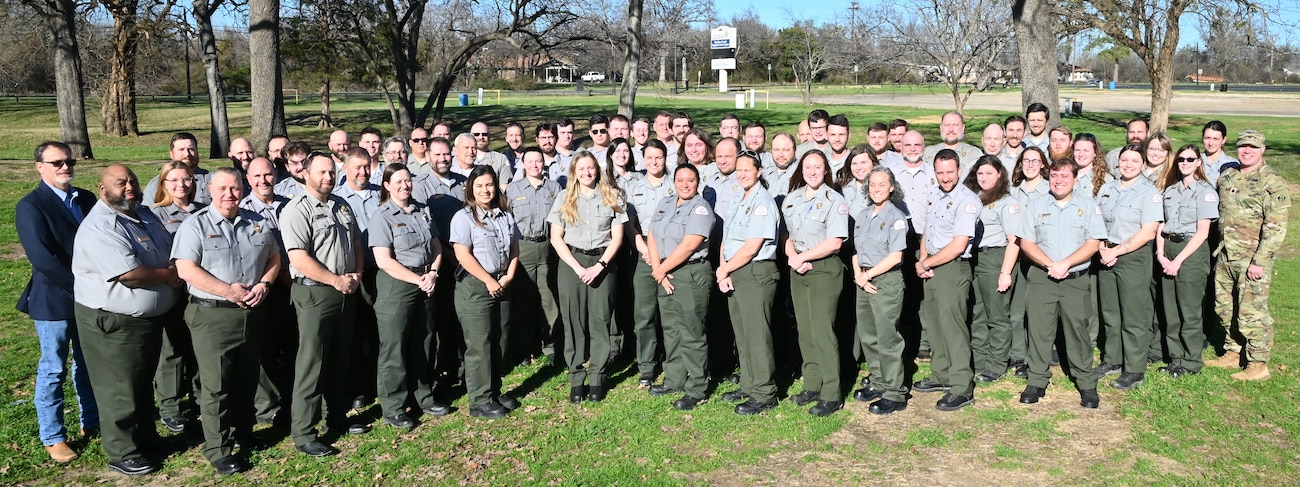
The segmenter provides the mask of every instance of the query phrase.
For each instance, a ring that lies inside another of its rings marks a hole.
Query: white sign
[[[732,70],[736,69],[736,58],[725,58],[723,59],[711,59],[711,70]]]
[[[710,49],[731,49],[736,48],[737,42],[737,29],[729,26],[720,26],[711,30],[710,35]]]

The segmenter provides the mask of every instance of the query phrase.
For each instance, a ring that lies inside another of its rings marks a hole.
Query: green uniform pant
[[[427,308],[432,299],[415,285],[394,278],[381,269],[376,279],[376,299],[374,307],[378,326],[379,342],[376,384],[377,398],[385,416],[392,416],[406,412],[406,406],[411,397],[422,407],[433,404],[433,389],[431,363],[430,359],[433,349],[434,323],[428,320]]]
[[[791,295],[795,310],[799,345],[802,356],[803,390],[818,393],[823,401],[841,401],[843,397],[840,380],[839,347],[834,327],[836,322],[839,296],[843,290],[843,265],[837,256],[832,256],[812,262],[812,269],[804,274],[791,273]]]
[[[1228,335],[1224,345],[1226,350],[1240,352],[1244,349],[1247,360],[1253,362],[1268,362],[1274,334],[1273,322],[1268,305],[1269,292],[1273,271],[1272,267],[1265,267],[1261,280],[1251,280],[1246,276],[1250,260],[1229,261],[1221,256],[1215,268],[1215,310]],[[1234,320],[1238,333],[1233,333]]]
[[[183,415],[183,404],[187,395],[197,396],[199,378],[197,372],[191,335],[184,319],[187,295],[182,293],[176,306],[158,319],[163,325],[161,347],[157,369],[154,374],[154,391],[158,405],[159,416],[165,418]]]
[[[500,394],[500,379],[505,369],[502,352],[508,348],[510,306],[508,289],[500,297],[492,298],[483,282],[472,276],[466,276],[455,285],[455,307],[461,326],[461,330],[465,345],[464,360],[464,373],[468,400],[471,407],[485,406]]]
[[[665,386],[671,389],[680,390],[695,398],[705,398],[708,381],[705,369],[708,351],[704,320],[709,307],[710,287],[714,282],[714,277],[708,264],[702,262],[693,264],[686,264],[672,272],[674,291],[671,295],[660,285],[657,293],[663,327],[665,357],[663,365]]]
[[[360,299],[356,295],[348,296],[329,286],[307,286],[295,283],[291,289],[291,299],[297,311],[299,333],[298,350],[296,356],[290,431],[295,445],[300,446],[317,439],[316,425],[323,417],[328,428],[342,427],[351,403],[347,393],[347,380],[352,348],[353,323],[352,318],[354,304],[350,298]]]
[[[651,266],[642,260],[638,254],[629,270],[632,275],[632,285],[634,294],[631,301],[633,320],[633,333],[636,343],[636,361],[639,374],[643,376],[654,376],[662,331],[660,324],[660,318],[658,302],[658,290],[662,287],[653,280]]]
[[[518,271],[515,280],[511,283],[512,311],[511,321],[515,330],[515,356],[520,359],[528,357],[540,350],[544,353],[553,353],[559,313],[555,291],[551,284],[551,272],[552,248],[549,242],[533,242],[526,240],[519,240]]]
[[[971,351],[970,330],[967,326],[968,299],[971,285],[971,265],[965,261],[957,259],[933,268],[933,277],[925,280],[924,288],[925,297],[921,308],[926,325],[930,328],[930,342],[932,354],[930,380],[951,386],[950,394],[961,396],[972,396],[974,388]]]
[[[154,410],[151,379],[156,370],[161,342],[162,327],[159,318],[139,318],[86,307],[77,302],[75,306],[75,314],[84,357],[99,408],[101,444],[109,462],[117,462],[142,456],[141,447],[157,440],[158,436],[153,422]]]
[[[974,301],[970,332],[971,347],[975,369],[994,373],[1000,375],[1006,371],[1010,353],[1011,335],[1010,300],[1012,292],[998,292],[998,285],[1006,247],[982,247],[974,257],[972,282]]]
[[[1039,267],[1031,267],[1027,274],[1027,301],[1034,304],[1027,309],[1029,318],[1027,358],[1028,374],[1028,385],[1043,388],[1048,386],[1051,375],[1049,368],[1052,351],[1059,329],[1063,332],[1066,347],[1062,359],[1062,367],[1068,367],[1078,390],[1095,390],[1098,378],[1093,367],[1093,348],[1088,331],[1089,316],[1091,312],[1088,274],[1057,281],[1049,277],[1046,271]]]
[[[286,397],[291,390],[293,377],[294,358],[296,354],[297,342],[297,329],[295,313],[289,300],[290,286],[277,281],[273,286],[259,308],[263,308],[261,353],[257,390],[254,397],[254,409],[257,420],[269,420],[282,412],[288,413]]]
[[[232,455],[237,437],[251,435],[253,420],[253,397],[256,389],[259,370],[259,357],[264,325],[263,312],[260,308],[252,309],[205,307],[190,303],[185,310],[185,320],[191,331],[201,384],[198,400],[205,443],[201,454],[211,462]]]
[[[1172,366],[1179,366],[1194,372],[1200,371],[1204,364],[1202,356],[1205,341],[1204,312],[1205,289],[1211,271],[1209,250],[1207,242],[1203,242],[1181,265],[1175,277],[1161,274],[1160,285],[1167,331],[1165,337],[1168,347]],[[1174,259],[1186,248],[1187,242],[1165,241],[1165,258]]]
[[[857,287],[856,296],[856,334],[865,360],[869,367],[869,375],[872,386],[883,393],[883,398],[898,402],[906,402],[906,388],[904,384],[905,369],[902,356],[905,348],[905,343],[898,327],[903,303],[904,285],[903,272],[897,268],[873,278],[871,282],[878,290],[873,294]]]
[[[571,387],[581,386],[586,383],[592,386],[603,386],[606,375],[605,367],[610,355],[611,343],[609,332],[613,314],[614,300],[614,290],[617,278],[612,265],[590,285],[583,283],[573,269],[565,265],[559,270],[558,283],[560,301],[564,316],[564,354]],[[573,257],[584,267],[594,266],[601,257],[574,252]]]
[[[770,261],[751,262],[729,274],[735,289],[727,299],[733,329],[736,340],[741,378],[740,389],[751,397],[762,402],[769,402],[775,399],[776,387],[774,379],[775,364],[771,328],[772,310],[778,275],[775,263]]]
[[[924,300],[924,280],[919,278],[914,271],[918,261],[921,238],[919,233],[909,232],[902,267],[905,271],[904,277],[905,281],[904,309],[913,310],[921,310],[921,304]],[[908,340],[916,340],[917,346],[916,350],[930,352],[932,348],[929,338],[929,324],[924,313],[909,313],[909,317],[903,318],[913,323],[905,323],[911,330],[904,337]]]
[[[1154,319],[1155,305],[1151,291],[1153,254],[1150,246],[1144,246],[1134,251],[1120,256],[1115,266],[1100,269],[1098,273],[1098,289],[1101,300],[1101,320],[1106,332],[1107,349],[1112,346],[1112,342],[1122,344],[1123,370],[1128,373],[1145,373],[1148,364],[1147,357],[1153,335],[1151,325]]]
[[[1027,307],[1026,298],[1028,285],[1026,277],[1028,269],[1032,266],[1022,261],[1017,263],[1016,270],[1012,272],[1016,276],[1013,285],[1010,302],[1010,334],[1009,361],[1023,363],[1027,354]]]

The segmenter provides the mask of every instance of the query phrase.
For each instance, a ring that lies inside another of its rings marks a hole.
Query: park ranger
[[[138,179],[125,165],[111,165],[103,171],[99,186],[100,201],[91,209],[78,229],[73,251],[72,268],[74,276],[75,312],[85,360],[99,410],[102,444],[110,469],[126,475],[143,475],[160,468],[143,455],[142,447],[159,440],[153,422],[152,380],[161,347],[162,318],[173,306],[179,294],[178,287],[182,284],[169,260],[172,237],[150,211],[141,211],[141,194]]]
[[[545,177],[544,154],[539,148],[531,147],[524,150],[518,161],[521,176],[510,183],[506,192],[521,235],[519,242],[519,279],[512,292],[511,320],[516,336],[514,356],[506,356],[525,361],[538,349],[554,363],[555,339],[558,335],[559,310],[557,305],[555,288],[551,284],[551,263],[555,256],[549,242],[549,230],[546,218],[557,196],[562,189],[558,183]]]
[[[864,387],[854,392],[855,400],[866,402],[876,401],[869,406],[869,412],[882,415],[905,409],[907,404],[907,390],[904,384],[905,371],[903,361],[904,342],[897,326],[901,312],[904,287],[901,267],[908,229],[905,213],[897,206],[904,196],[898,188],[891,170],[879,166],[868,172],[866,191],[869,204],[855,219],[854,239],[855,251],[852,258],[855,286],[858,290],[856,298],[856,333],[870,372]]]
[[[629,221],[625,226],[630,236],[631,246],[636,252],[635,258],[627,272],[631,272],[634,295],[632,299],[633,331],[636,342],[636,358],[639,375],[638,384],[644,387],[651,386],[656,376],[656,355],[660,342],[660,316],[657,301],[657,284],[652,277],[647,237],[658,204],[667,197],[675,195],[674,183],[666,171],[666,146],[659,139],[648,139],[642,149],[645,177],[632,181],[626,189]]]
[[[970,337],[970,330],[967,326],[967,299],[971,284],[970,248],[981,206],[980,198],[968,188],[957,183],[960,164],[957,153],[943,148],[936,156],[934,170],[939,185],[929,205],[918,261],[915,266],[917,276],[924,280],[924,298],[921,309],[929,328],[933,355],[930,378],[914,384],[913,389],[918,392],[948,392],[935,405],[940,411],[954,411],[974,403],[974,389]]]
[[[1130,145],[1121,149],[1117,169],[1120,178],[1106,183],[1099,189],[1098,200],[1107,229],[1107,238],[1101,242],[1099,251],[1098,292],[1100,299],[1101,320],[1105,330],[1105,349],[1102,359],[1114,365],[1121,356],[1123,372],[1110,386],[1126,391],[1143,383],[1148,363],[1147,357],[1153,337],[1152,327],[1155,317],[1154,300],[1151,292],[1153,275],[1153,252],[1149,244],[1156,235],[1160,222],[1164,221],[1163,199],[1159,191],[1142,173],[1145,160],[1141,146]]]
[[[289,299],[288,257],[283,248],[279,227],[279,212],[290,200],[273,192],[274,169],[270,160],[258,157],[251,162],[246,175],[250,191],[241,203],[240,207],[259,216],[261,225],[269,226],[275,237],[280,253],[280,274],[272,282],[271,289],[262,306],[264,328],[261,345],[261,369],[257,391],[254,400],[254,412],[259,423],[274,424],[279,414],[283,396],[290,390],[292,379],[292,364],[297,342],[295,319]],[[287,414],[279,418],[287,419]]]
[[[360,287],[363,252],[357,218],[342,198],[331,194],[335,179],[333,160],[328,155],[314,152],[306,162],[307,174],[306,194],[300,195],[283,208],[280,221],[284,246],[288,250],[292,282],[291,297],[298,314],[299,340],[295,371],[290,432],[298,452],[317,457],[337,454],[338,450],[320,441],[316,427],[323,415],[329,433],[361,434],[369,431],[368,426],[359,424],[347,425],[346,379],[352,338],[352,306],[347,304]]]
[[[736,400],[747,399],[744,403],[737,405],[734,412],[744,415],[755,414],[776,406],[775,363],[770,326],[778,275],[775,260],[779,219],[777,204],[761,182],[761,158],[756,152],[743,151],[736,160],[734,175],[742,190],[730,204],[731,214],[725,219],[721,246],[722,254],[715,276],[719,288],[726,296],[739,357],[741,384]]]
[[[663,383],[649,387],[649,394],[657,397],[681,392],[685,394],[672,404],[677,410],[692,410],[705,400],[708,383],[705,368],[708,353],[704,321],[709,305],[711,273],[707,260],[710,248],[709,241],[715,219],[712,209],[699,192],[700,171],[692,164],[681,164],[675,169],[673,182],[676,196],[671,195],[660,200],[652,215],[648,216],[647,250],[652,279],[659,284],[658,299],[663,327],[665,357]]]
[[[1237,369],[1243,350],[1247,369],[1232,376],[1239,380],[1266,380],[1270,375],[1267,364],[1273,339],[1273,321],[1268,308],[1268,298],[1276,255],[1285,238],[1290,204],[1289,184],[1275,169],[1264,162],[1265,136],[1256,130],[1245,130],[1238,135],[1236,146],[1241,170],[1224,172],[1217,181],[1220,204],[1220,225],[1223,235],[1215,271],[1216,311],[1229,334],[1224,346],[1227,351],[1223,357],[1206,365]],[[1230,333],[1234,317],[1238,323],[1238,333]]]
[[[1063,330],[1066,346],[1065,354],[1075,385],[1081,396],[1081,406],[1095,409],[1100,405],[1096,387],[1098,376],[1092,365],[1092,341],[1087,329],[1091,311],[1088,270],[1092,257],[1107,234],[1101,211],[1089,194],[1074,190],[1079,168],[1070,160],[1061,160],[1050,163],[1049,174],[1051,196],[1034,199],[1028,204],[1025,220],[1019,235],[1022,254],[1036,265],[1027,271],[1027,302],[1036,303],[1028,308],[1028,384],[1018,400],[1026,405],[1036,403],[1044,396],[1050,377],[1049,364],[1051,351],[1059,330]]]
[[[272,225],[262,223],[262,217],[239,207],[243,194],[243,184],[239,173],[229,166],[214,170],[209,183],[212,204],[195,213],[176,233],[172,253],[178,275],[186,282],[190,295],[184,318],[191,331],[201,386],[199,401],[205,445],[202,452],[219,474],[231,474],[245,469],[243,462],[234,456],[235,441],[241,437],[246,443],[251,438],[253,397],[258,383],[260,345],[265,324],[264,304],[279,270],[280,256]]]
[[[1211,272],[1211,251],[1208,243],[1212,225],[1219,215],[1217,190],[1208,179],[1196,144],[1188,144],[1180,148],[1172,162],[1176,170],[1167,171],[1161,182],[1165,220],[1156,239],[1156,252],[1165,320],[1167,328],[1164,335],[1170,358],[1169,366],[1160,369],[1174,377],[1200,373],[1203,365],[1202,353],[1205,347],[1204,306],[1206,299],[1206,285]]]

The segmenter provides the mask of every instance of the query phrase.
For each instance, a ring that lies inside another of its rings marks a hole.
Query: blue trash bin
[[[469,98],[468,94],[459,94],[459,106],[462,107],[467,107],[469,104]]]
[[[1116,82],[1114,81],[1110,81],[1109,84],[1109,89],[1113,91],[1116,90]]]

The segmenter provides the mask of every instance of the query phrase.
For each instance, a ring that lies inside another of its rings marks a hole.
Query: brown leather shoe
[[[72,450],[66,442],[60,442],[53,445],[44,447],[51,458],[51,459],[57,463],[64,464],[72,461],[78,458],[79,456],[76,452]]]

